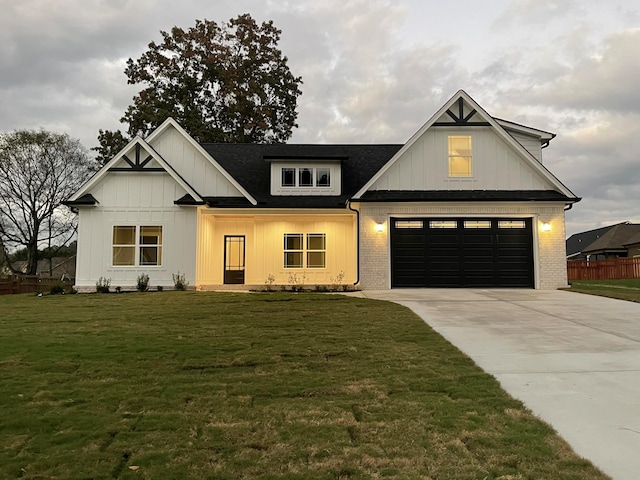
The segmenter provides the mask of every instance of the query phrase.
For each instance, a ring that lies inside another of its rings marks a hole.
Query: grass
[[[571,281],[571,287],[569,291],[577,292],[619,299],[640,303],[640,279],[624,279],[622,280],[607,280]]]
[[[350,479],[602,479],[607,477],[585,460],[576,456],[562,439],[502,390],[497,382],[405,308],[391,303],[333,295],[168,292],[34,297],[30,295],[0,296],[0,478],[51,479]]]

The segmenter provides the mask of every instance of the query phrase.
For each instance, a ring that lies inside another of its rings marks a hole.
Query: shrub
[[[64,285],[58,284],[51,286],[49,294],[50,293],[52,295],[65,294],[65,289]]]
[[[174,285],[175,290],[178,290],[183,291],[187,289],[188,283],[185,278],[185,274],[180,274],[179,270],[177,274],[172,274],[172,277]]]
[[[159,285],[157,287],[157,291],[160,292],[164,291],[163,290],[163,286]]]
[[[99,293],[109,293],[110,289],[111,280],[110,278],[100,277],[98,281],[96,283],[96,291]]]
[[[144,274],[140,274],[137,278],[137,282],[136,287],[139,292],[144,292],[148,291],[149,285],[149,277],[147,274],[143,273]]]

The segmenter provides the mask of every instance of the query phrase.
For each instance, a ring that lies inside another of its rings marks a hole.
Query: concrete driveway
[[[497,378],[505,390],[522,401],[537,415],[552,425],[572,446],[578,454],[590,460],[615,480],[636,480],[640,478],[640,304],[561,291],[474,289],[396,289],[388,291],[361,291],[364,297],[392,301],[409,307],[448,340],[472,358],[483,369]]]

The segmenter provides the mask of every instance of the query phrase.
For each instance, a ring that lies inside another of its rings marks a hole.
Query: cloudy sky
[[[640,2],[626,0],[125,0],[0,0],[0,131],[43,128],[71,134],[89,148],[96,146],[98,129],[124,128],[118,121],[138,89],[127,84],[123,71],[127,59],[140,57],[149,42],[160,40],[160,32],[176,25],[188,29],[198,19],[224,21],[246,12],[259,21],[272,19],[282,31],[281,48],[289,58],[292,73],[303,78],[298,124],[291,142],[351,143],[355,142],[403,143],[456,91],[463,88],[492,115],[553,132],[559,135],[544,152],[544,164],[583,200],[567,213],[567,234],[627,220],[640,222]]]

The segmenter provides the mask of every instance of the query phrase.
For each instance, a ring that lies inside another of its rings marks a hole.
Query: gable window
[[[303,234],[297,233],[284,235],[284,268],[326,268],[326,234],[322,233]]]
[[[448,171],[449,177],[472,177],[472,140],[471,136],[448,136]]]
[[[162,263],[162,226],[114,226],[112,240],[112,266],[160,266]]]

